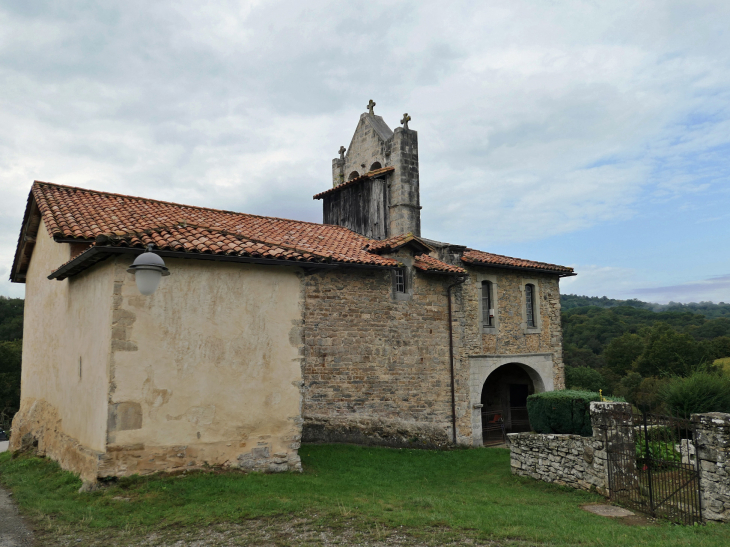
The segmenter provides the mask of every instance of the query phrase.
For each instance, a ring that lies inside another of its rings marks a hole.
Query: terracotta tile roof
[[[313,200],[321,199],[325,196],[333,193],[342,189],[377,176],[394,171],[394,167],[390,166],[374,170],[358,177],[345,182],[328,190],[324,191],[313,196]]]
[[[374,253],[381,253],[393,251],[409,243],[413,242],[419,247],[428,252],[433,252],[434,249],[420,238],[411,233],[407,233],[382,240],[377,240],[371,241],[366,247],[366,251]]]
[[[462,257],[462,261],[466,263],[478,265],[480,264],[485,265],[541,270],[548,272],[557,272],[566,275],[574,275],[573,268],[558,265],[515,258],[489,253],[472,249],[466,249]]]
[[[418,237],[408,234],[380,241],[370,239],[343,227],[204,208],[36,181],[32,188],[11,275],[11,281],[23,281],[35,240],[35,233],[42,217],[49,235],[57,239],[93,242],[91,247],[57,270],[56,277],[60,279],[79,272],[114,252],[125,252],[124,247],[142,249],[151,243],[162,252],[200,254],[224,260],[244,260],[310,263],[363,265],[379,267],[395,267],[397,260],[379,255],[409,244],[417,248],[415,267],[423,271],[463,274],[465,269],[444,263],[428,255],[434,248]],[[572,268],[518,259],[467,249],[462,259],[466,263],[538,270],[565,275],[574,275]]]
[[[451,265],[425,254],[421,254],[416,256],[415,255],[414,267],[423,271],[438,272],[460,274],[466,274],[466,270],[463,268]]]
[[[347,263],[388,267],[396,264],[395,260],[367,252],[363,249],[371,240],[344,227],[245,214],[96,191],[41,182],[35,182],[32,191],[49,234],[53,237],[91,240],[101,236],[96,245],[129,246],[142,248],[148,243],[152,243],[158,248],[184,252],[277,258],[301,261]]]

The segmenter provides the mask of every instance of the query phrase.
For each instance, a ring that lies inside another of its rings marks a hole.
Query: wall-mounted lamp
[[[139,255],[128,269],[127,272],[135,274],[135,279],[137,287],[141,294],[146,295],[152,295],[159,285],[161,277],[171,275],[162,258],[155,253],[151,252],[153,245],[149,244],[146,252]]]

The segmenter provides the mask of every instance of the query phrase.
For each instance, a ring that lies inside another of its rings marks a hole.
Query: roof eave
[[[28,264],[36,242],[37,232],[40,227],[42,220],[40,212],[31,189],[29,193],[13,261],[9,278],[11,282],[18,283],[25,283],[26,279],[26,271],[19,271],[26,256]],[[37,218],[38,224],[35,228],[35,233],[33,233],[32,224]]]
[[[242,256],[159,250],[154,250],[154,253],[166,258],[173,258],[227,262],[250,263],[266,265],[293,266],[309,269],[329,269],[346,267],[376,269],[389,269],[396,266],[391,265],[365,264],[333,261],[329,262],[316,262],[262,258]],[[138,255],[146,251],[142,248],[130,247],[92,246],[67,263],[52,272],[47,278],[51,280],[55,279],[60,281],[73,276],[81,272],[113,255],[128,254]]]
[[[474,266],[478,266],[491,268],[495,268],[516,270],[547,274],[552,275],[556,275],[560,277],[567,277],[576,276],[577,273],[570,271],[556,270],[544,268],[533,268],[521,266],[497,264],[463,260],[467,265]]]

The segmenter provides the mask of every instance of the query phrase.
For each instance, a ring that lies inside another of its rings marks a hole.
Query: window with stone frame
[[[407,288],[406,285],[406,268],[396,268],[393,275],[394,289],[396,293],[406,293]]]
[[[493,291],[493,285],[491,281],[482,281],[482,290],[481,294],[482,298],[482,323],[484,327],[494,327],[494,316]]]
[[[537,326],[535,316],[535,306],[534,308],[535,300],[535,286],[532,284],[525,284],[525,300],[526,324],[528,328],[534,328]]]

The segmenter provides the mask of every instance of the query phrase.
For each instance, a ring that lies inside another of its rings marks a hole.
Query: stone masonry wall
[[[730,414],[718,413],[709,413],[692,415],[692,420],[696,428],[697,436],[697,446],[696,451],[700,466],[700,481],[702,512],[704,520],[730,522],[730,456]]]
[[[585,490],[594,490],[608,497],[609,493],[606,440],[610,443],[633,442],[633,430],[631,418],[631,406],[627,403],[601,402],[591,402],[590,409],[593,434],[590,438],[577,435],[563,435],[524,433],[509,434],[512,474],[531,477],[535,479]],[[628,425],[624,428],[616,423],[616,416],[626,416]],[[611,435],[606,436],[605,430],[611,431]],[[628,469],[627,475],[636,475]]]
[[[466,324],[478,326],[465,333],[465,346],[463,350],[466,355],[546,353],[553,353],[554,375],[553,381],[555,389],[564,389],[564,369],[562,353],[562,336],[559,279],[557,276],[510,270],[471,266],[467,268],[469,275],[464,286],[464,319]],[[480,327],[480,287],[479,274],[494,275],[497,279],[497,312],[499,329],[497,334],[482,334]],[[523,321],[524,296],[521,289],[527,280],[536,280],[538,285],[541,327],[538,332],[533,333],[525,332]]]
[[[585,490],[595,490],[607,496],[608,491],[605,450],[603,441],[594,437],[582,437],[578,435],[543,435],[531,433],[517,433],[509,435],[511,455],[511,466],[513,474],[530,477],[534,479]]]
[[[446,287],[454,281],[450,276],[414,275],[412,293],[408,299],[396,300],[392,293],[391,271],[387,270],[363,269],[329,270],[311,275],[305,281],[305,349],[303,401],[304,441],[341,441],[396,445],[442,446],[448,443],[451,426],[451,402]]]
[[[455,277],[415,272],[411,298],[397,301],[392,294],[391,272],[386,270],[348,269],[313,274],[305,280],[305,347],[303,416],[305,421],[304,441],[345,441],[403,446],[410,444],[441,446],[451,440],[451,404],[448,341],[447,287],[455,282]],[[473,444],[472,406],[480,401],[471,401],[469,356],[486,354],[480,323],[477,272],[494,272],[498,277],[500,325],[496,341],[499,353],[521,355],[528,353],[552,354],[555,387],[563,387],[562,344],[558,279],[554,276],[538,276],[541,332],[525,334],[522,325],[523,296],[520,288],[532,275],[501,269],[471,268],[467,280],[452,289],[452,313],[457,431],[457,443]]]

